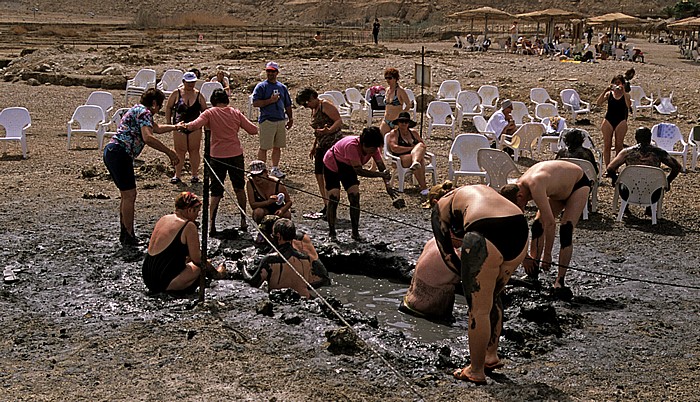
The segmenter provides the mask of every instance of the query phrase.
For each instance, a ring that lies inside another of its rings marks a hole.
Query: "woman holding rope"
[[[228,172],[237,200],[238,204],[242,211],[240,225],[241,230],[247,230],[245,210],[246,206],[245,181],[245,170],[243,150],[238,134],[241,127],[249,134],[254,135],[258,133],[257,127],[246,118],[239,110],[229,106],[229,98],[224,89],[215,89],[212,94],[210,100],[213,107],[206,110],[195,120],[189,123],[179,123],[178,127],[185,130],[197,130],[205,125],[209,126],[211,131],[211,166],[214,176],[211,181],[210,228],[210,237],[217,235],[216,220],[219,203],[224,194],[224,181]]]

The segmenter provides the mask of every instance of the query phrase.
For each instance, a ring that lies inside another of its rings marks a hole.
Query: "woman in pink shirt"
[[[240,207],[245,211],[246,206],[245,183],[244,175],[245,171],[243,150],[238,135],[240,127],[251,135],[258,134],[257,126],[250,122],[239,110],[229,106],[229,97],[223,89],[217,89],[212,94],[210,99],[213,107],[206,110],[195,120],[189,123],[179,123],[180,127],[186,130],[195,130],[206,125],[211,129],[211,145],[210,150],[212,171],[216,177],[211,180],[210,233],[210,237],[217,234],[215,223],[219,202],[223,198],[224,190],[223,183],[228,173]],[[247,229],[246,216],[241,212],[241,230]]]
[[[337,215],[337,207],[339,202],[341,182],[347,193],[350,206],[350,214],[352,230],[352,239],[360,241],[359,227],[360,209],[359,176],[368,177],[380,177],[384,179],[387,193],[393,198],[397,195],[390,185],[391,174],[385,167],[380,150],[384,143],[384,139],[378,127],[369,127],[362,130],[361,136],[348,136],[338,141],[326,153],[323,159],[325,186],[329,200],[327,212],[327,218],[329,226],[329,236],[334,242],[337,236],[335,227]],[[370,159],[374,160],[379,171],[373,171],[362,168]]]

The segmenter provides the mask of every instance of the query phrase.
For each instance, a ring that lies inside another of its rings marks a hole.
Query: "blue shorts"
[[[110,143],[104,148],[103,159],[105,164],[113,180],[120,191],[126,191],[136,189],[136,184],[132,157],[131,157],[121,145]]]

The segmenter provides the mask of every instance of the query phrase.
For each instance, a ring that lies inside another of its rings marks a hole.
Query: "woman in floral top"
[[[159,125],[154,122],[153,117],[161,108],[165,99],[164,93],[156,89],[149,89],[141,97],[140,103],[133,106],[123,117],[115,135],[104,149],[103,160],[113,180],[121,192],[120,211],[120,242],[124,245],[137,246],[138,242],[134,232],[134,214],[136,195],[136,185],[133,164],[134,160],[141,152],[146,144],[147,145],[166,154],[174,166],[179,162],[177,154],[166,146],[152,134],[157,133],[166,133],[176,129],[176,125]]]

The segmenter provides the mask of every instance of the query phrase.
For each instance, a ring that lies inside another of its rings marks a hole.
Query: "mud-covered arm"
[[[458,274],[459,275],[461,266],[461,262],[458,257],[454,248],[451,237],[449,223],[442,219],[439,207],[441,203],[437,203],[433,208],[431,216],[431,222],[434,236],[442,257],[449,269]]]
[[[668,154],[668,152],[664,151],[662,156],[660,159],[661,162],[669,167],[671,171],[667,177],[667,186],[666,191],[670,191],[670,185],[671,183],[683,169],[682,165],[673,157]]]
[[[257,287],[261,285],[263,281],[269,278],[272,271],[271,264],[284,262],[278,254],[274,254],[270,254],[263,257],[258,266],[256,270],[249,279],[250,284],[255,287]]]

